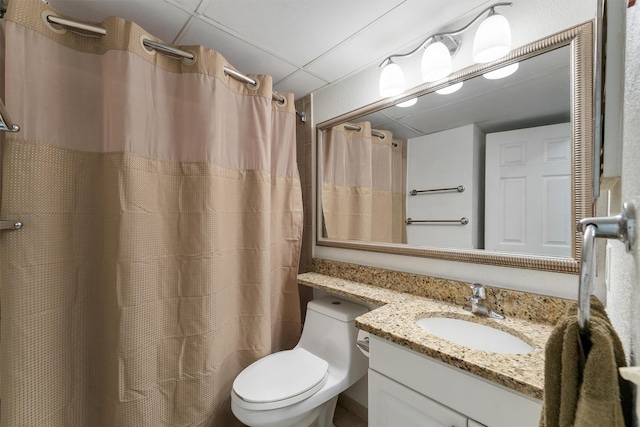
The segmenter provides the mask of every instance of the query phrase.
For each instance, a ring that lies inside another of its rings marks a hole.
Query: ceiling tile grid
[[[246,41],[276,54],[301,67],[327,52],[403,2],[405,0],[338,0],[308,1],[277,0],[273,1],[253,0],[240,1],[234,0],[218,0],[209,2],[203,15],[217,23],[222,24],[236,33]]]
[[[193,18],[177,42],[180,45],[201,45],[220,52],[230,64],[234,68],[243,73],[252,74],[270,74],[275,83],[298,70],[295,66],[267,52],[218,28],[199,18]]]
[[[136,22],[152,35],[168,43],[179,45],[202,45],[220,52],[238,71],[249,74],[267,74],[272,75],[277,91],[293,91],[298,99],[319,88],[345,78],[375,64],[390,54],[402,52],[417,45],[426,34],[488,2],[488,0],[426,1],[420,0],[147,0],[49,0],[50,4],[64,14],[83,20],[98,22],[111,14]]]

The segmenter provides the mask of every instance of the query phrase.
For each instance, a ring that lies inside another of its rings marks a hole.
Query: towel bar
[[[465,187],[462,185],[460,185],[456,187],[446,188],[435,189],[423,190],[417,190],[415,189],[411,190],[409,194],[412,196],[416,196],[420,193],[428,193],[445,192],[449,192],[456,191],[460,193],[465,191]]]
[[[415,223],[435,223],[433,224],[442,223],[455,223],[463,225],[467,225],[469,221],[467,217],[463,217],[459,219],[449,220],[438,220],[440,219],[432,220],[416,220],[411,218],[407,218],[405,221],[407,225],[411,225]]]
[[[624,203],[620,214],[608,217],[583,218],[577,225],[578,231],[583,232],[583,241],[578,301],[578,322],[580,330],[583,335],[589,335],[590,305],[590,297],[593,291],[593,266],[595,262],[595,253],[594,246],[596,238],[617,239],[625,243],[626,251],[630,252],[636,241],[635,224],[635,206],[631,203]]]

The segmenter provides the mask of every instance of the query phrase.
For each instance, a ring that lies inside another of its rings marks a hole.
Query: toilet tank
[[[369,311],[367,307],[334,297],[325,297],[310,301],[307,306],[305,322],[301,339],[298,346],[327,361],[333,370],[350,370],[354,365],[362,365],[366,368],[368,361],[361,352],[357,349],[356,342],[358,330],[355,326],[355,318]]]
[[[334,297],[325,297],[310,301],[307,306],[307,312],[310,310],[337,320],[343,322],[350,322],[355,320],[355,318],[369,311],[367,307]]]

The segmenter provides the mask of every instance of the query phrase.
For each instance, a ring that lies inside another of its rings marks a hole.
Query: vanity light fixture
[[[423,82],[433,82],[441,79],[449,75],[453,69],[450,51],[444,43],[440,41],[429,44],[426,48],[423,54],[421,64],[421,74]]]
[[[390,61],[383,69],[379,81],[379,92],[382,97],[389,97],[398,95],[405,91],[404,87],[405,85],[403,71],[399,65]]]
[[[489,15],[479,26],[474,38],[472,59],[475,63],[485,63],[493,61],[506,55],[511,49],[511,35],[510,26],[507,20],[504,16],[497,13],[491,8]]]
[[[484,77],[491,80],[501,79],[509,76],[513,74],[517,71],[519,67],[519,63],[514,63],[509,65],[508,65],[487,73],[484,73],[483,76]]]
[[[489,13],[478,29],[474,39],[473,56],[475,62],[489,62],[505,55],[510,51],[511,45],[510,27],[505,17],[495,12],[495,7],[506,6],[511,6],[513,2],[499,2],[488,6],[466,25],[458,30],[434,34],[430,36],[412,51],[405,54],[395,54],[386,58],[379,66],[382,70],[379,82],[379,92],[382,97],[396,96],[405,91],[404,74],[400,66],[394,62],[393,58],[411,56],[419,50],[424,49],[421,64],[421,75],[424,82],[432,82],[440,80],[452,72],[452,66],[451,59],[459,50],[461,39],[459,35],[468,29],[487,12]]]

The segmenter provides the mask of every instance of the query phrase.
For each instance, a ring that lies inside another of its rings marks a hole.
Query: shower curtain
[[[251,362],[276,350],[293,347],[301,331],[296,278],[302,229],[301,187],[295,162],[295,114],[292,94],[284,94],[284,106],[272,101],[272,82],[270,76],[251,76],[259,83],[253,88],[224,75],[223,66],[231,67],[220,54],[197,45],[182,48],[195,54],[195,61],[176,59],[143,47],[142,36],[161,43],[132,22],[112,17],[100,24],[108,30],[105,37],[91,37],[48,24],[45,15],[56,12],[39,0],[11,1],[6,17],[6,107],[22,131],[4,136],[1,218],[19,218],[25,228],[1,234],[0,249],[1,426],[73,427],[104,426],[236,426],[230,411],[229,396],[234,377]]]
[[[323,170],[322,207],[326,237],[333,239],[340,239],[373,242],[403,243],[404,216],[403,171],[402,150],[401,145],[393,144],[393,135],[388,131],[378,130],[374,132],[385,136],[373,135],[370,122],[366,121],[354,124],[360,130],[349,130],[344,124],[336,126],[325,132],[323,143]]]

